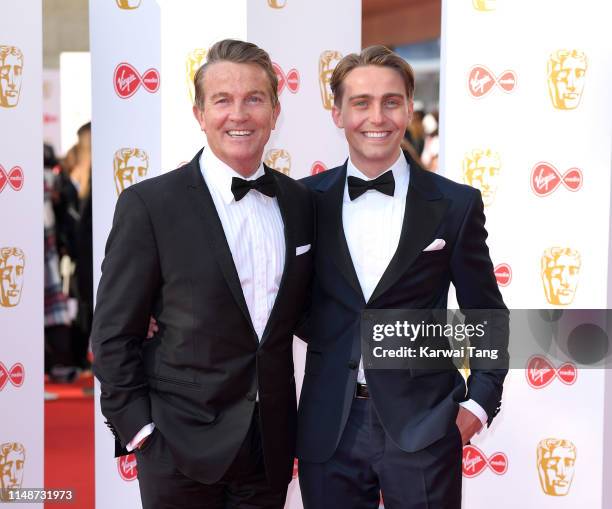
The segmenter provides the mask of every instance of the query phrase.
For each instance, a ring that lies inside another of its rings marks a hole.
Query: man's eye
[[[222,99],[217,99],[215,102],[215,104],[224,104],[228,102],[227,98],[220,98]]]
[[[399,104],[400,103],[396,100],[387,100],[389,101],[385,101],[385,106],[390,107],[397,107]]]
[[[247,101],[253,103],[258,103],[262,102],[262,101],[261,97],[257,96],[252,96],[248,98]]]

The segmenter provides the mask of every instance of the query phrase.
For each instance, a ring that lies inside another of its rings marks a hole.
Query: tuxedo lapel
[[[275,171],[264,165],[265,173],[271,175],[274,181],[277,199],[284,227],[285,251],[285,261],[278,292],[272,309],[260,341],[260,345],[266,339],[271,325],[275,319],[278,311],[278,303],[284,299],[287,291],[286,285],[287,275],[292,267],[295,255],[294,216],[294,211],[291,200]]]
[[[191,176],[191,181],[189,185],[189,195],[195,209],[198,213],[208,234],[207,238],[211,240],[214,255],[220,267],[221,271],[238,306],[244,315],[252,330],[254,329],[247,305],[244,296],[238,275],[224,231],[210,192],[204,180],[200,170],[199,161],[202,150],[200,150],[189,164]]]
[[[346,161],[342,168],[319,188],[323,193],[320,200],[318,215],[323,219],[318,224],[318,230],[321,237],[320,245],[325,246],[326,254],[330,256],[342,275],[354,290],[361,298],[365,305],[365,299],[350,254],[344,231],[342,211],[347,169]]]
[[[398,247],[367,304],[371,304],[397,282],[397,281],[413,263],[422,251],[431,241],[433,235],[441,222],[448,207],[448,202],[442,199],[442,195],[428,180],[424,179],[423,170],[411,165],[410,181],[406,199],[405,212]]]

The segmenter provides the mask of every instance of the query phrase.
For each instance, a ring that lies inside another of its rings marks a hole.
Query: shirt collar
[[[398,195],[398,191],[404,197],[407,190],[407,186],[409,179],[410,167],[403,153],[401,151],[395,162],[386,170],[379,175],[381,175],[389,171],[392,171],[395,182],[395,188],[394,197]],[[347,164],[347,177],[352,176],[368,181],[374,179],[367,176],[357,168],[349,157]],[[344,201],[351,201],[348,192],[348,184],[345,184]]]
[[[199,161],[200,169],[204,179],[209,189],[215,189],[220,195],[224,203],[228,204],[235,200],[231,188],[232,178],[235,177],[247,180],[254,180],[265,174],[263,163],[260,162],[259,166],[253,175],[245,179],[244,177],[218,158],[210,148],[206,147],[201,154]]]

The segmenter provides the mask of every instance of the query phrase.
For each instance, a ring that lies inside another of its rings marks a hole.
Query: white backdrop
[[[326,1],[322,0],[226,0],[222,2],[151,0],[122,0],[117,2],[90,2],[90,29],[92,65],[92,87],[94,278],[97,287],[106,239],[109,233],[118,192],[137,180],[171,170],[193,157],[206,142],[191,112],[192,100],[189,82],[209,47],[216,41],[225,38],[237,38],[254,42],[268,51],[276,64],[282,85],[280,96],[282,112],[266,150],[265,161],[296,178],[310,175],[313,165],[318,170],[340,164],[347,155],[345,139],[332,123],[330,111],[323,106],[328,102],[325,81],[340,55],[360,50],[361,2],[357,0]],[[133,456],[119,462],[113,459],[113,439],[103,421],[98,405],[99,387],[96,387],[96,508],[132,508],[140,506]],[[296,381],[301,388],[305,350],[304,344],[295,340]],[[302,508],[296,480],[290,486],[287,507]],[[160,88],[142,85],[142,76],[154,77],[158,72]],[[127,177],[132,167],[138,168],[138,178]],[[338,20],[342,20],[343,30],[337,30]]]
[[[20,2],[0,0],[0,67],[4,70],[0,80],[0,125],[3,131],[0,140],[0,466],[7,461],[24,460],[23,469],[18,466],[13,476],[0,475],[0,487],[43,488],[43,378],[44,374],[43,359],[43,169],[42,146],[42,9],[41,0],[24,0]]]
[[[607,307],[610,216],[610,186],[612,57],[607,22],[612,14],[610,2],[554,0],[530,1],[479,0],[443,1],[441,101],[441,166],[449,177],[478,187],[483,193],[491,253],[494,265],[508,264],[498,271],[501,292],[510,308],[603,308]],[[568,383],[562,383],[557,371],[548,385],[541,386],[536,370],[513,369],[506,380],[502,411],[489,429],[473,441],[479,450],[464,450],[464,506],[511,508],[608,508],[611,501],[602,499],[602,474],[610,468],[610,455],[604,449],[604,414],[611,400],[604,397],[604,371],[583,369]],[[538,444],[548,438],[568,440],[561,448],[570,455],[565,470],[550,468],[565,484],[556,495],[542,486],[537,461]]]

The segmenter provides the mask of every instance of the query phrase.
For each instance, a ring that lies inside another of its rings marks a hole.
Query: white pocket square
[[[311,247],[311,244],[305,244],[307,245],[299,246],[296,249],[296,256],[302,255],[303,254],[309,251]]]
[[[435,239],[434,241],[423,250],[423,252],[435,251],[440,250],[444,248],[446,244],[444,239]]]

